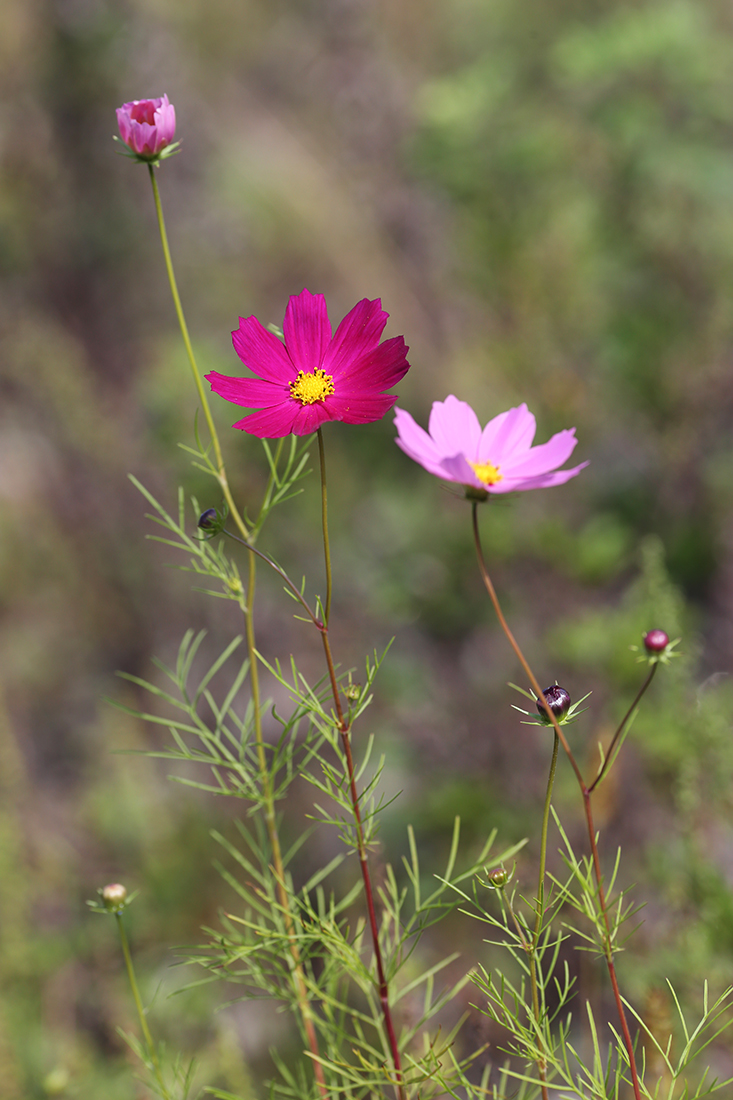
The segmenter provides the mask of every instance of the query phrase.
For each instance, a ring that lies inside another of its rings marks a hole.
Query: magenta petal
[[[312,404],[298,407],[291,430],[293,434],[301,436],[313,433],[325,422],[338,418],[330,414],[325,402],[317,402]]]
[[[296,369],[312,373],[320,366],[331,339],[331,327],[328,317],[325,298],[322,294],[313,295],[305,288],[300,295],[290,297],[286,311],[283,328],[287,350]]]
[[[397,399],[396,395],[370,394],[343,395],[338,393],[326,398],[324,403],[334,419],[338,419],[350,424],[360,424],[369,423],[382,418],[394,405]]]
[[[403,378],[410,366],[406,358],[408,349],[402,337],[396,337],[378,345],[362,356],[346,366],[338,377],[334,376],[337,387],[337,392],[341,393],[345,391],[371,389],[380,392],[390,388]]]
[[[559,432],[544,444],[531,448],[522,454],[516,453],[514,457],[508,459],[501,464],[501,471],[507,477],[534,477],[555,469],[560,466],[569,458],[576,446],[575,428]]]
[[[389,315],[382,308],[380,299],[372,301],[364,299],[356,304],[340,323],[328,348],[325,353],[322,364],[324,370],[336,379],[351,373],[352,364],[377,346]]]
[[[272,333],[265,329],[254,316],[240,318],[239,329],[232,331],[233,345],[242,362],[256,374],[274,383],[288,383],[296,378],[297,372],[282,342]]]
[[[481,435],[481,427],[474,411],[469,405],[450,394],[444,402],[434,402],[429,419],[429,431],[439,453],[446,457],[451,457],[460,452],[475,461],[478,454],[478,447]]]
[[[205,376],[210,383],[213,391],[227,401],[250,408],[270,407],[291,399],[288,387],[284,385],[249,377],[242,378],[226,376],[215,371]]]
[[[253,413],[237,422],[233,426],[261,438],[280,438],[291,433],[298,409],[297,403],[290,400],[277,406]]]

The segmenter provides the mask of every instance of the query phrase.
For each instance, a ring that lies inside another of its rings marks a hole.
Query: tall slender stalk
[[[544,911],[544,889],[548,831],[551,801],[559,749],[559,740],[555,732],[553,740],[553,747],[544,803],[541,834],[535,923],[531,942],[527,948],[529,954],[530,980],[533,1008],[537,1029],[538,1042],[542,1045],[540,1029],[541,1025],[541,1011],[537,978],[536,954],[540,938]],[[546,1079],[546,1063],[544,1058],[537,1064],[541,1082],[542,1100],[549,1100]]]
[[[318,432],[322,499],[322,523],[327,592],[324,621],[320,626],[320,630],[342,745],[344,751],[357,843],[357,849],[363,880],[374,955],[376,963],[379,995],[385,1027],[393,1063],[399,1100],[405,1100],[405,1093],[399,1048],[389,1002],[389,989],[382,956],[373,890],[366,846],[350,738],[350,721],[343,711],[328,633],[328,622],[332,585],[327,513],[327,484],[325,454],[321,428]]]
[[[555,715],[549,707],[537,680],[508,625],[502,611],[486,565],[481,543],[477,512],[477,501],[472,503],[472,519],[475,545],[480,573],[502,628],[525,672],[539,703],[543,706],[548,717],[576,775],[582,794],[599,905],[605,929],[603,940],[604,954],[613,992],[632,1079],[635,1100],[642,1100],[633,1044],[619,987],[613,957],[613,949],[610,924],[591,806],[592,789],[588,787]],[[651,680],[650,675],[627,715],[628,717]],[[614,744],[626,722],[626,717],[614,740]]]
[[[256,556],[250,553],[247,594],[243,607],[251,689],[256,746],[265,811],[265,820],[273,861],[272,869],[293,963],[293,981],[300,1014],[311,1054],[314,1074],[323,1099],[328,1095],[319,1054],[318,1041],[303,968],[296,939],[276,819],[274,799],[263,737],[258,663],[254,625],[254,599],[256,583]],[[234,501],[228,481],[222,450],[190,339],[176,280],[170,252],[161,201],[154,166],[150,163],[149,170],[166,269],[181,334],[210,435],[215,458],[212,468],[220,485],[232,517],[246,545],[252,550],[251,535]]]
[[[115,915],[124,959],[130,985],[137,1011],[141,1029],[155,1077],[164,1100],[170,1100],[170,1095],[165,1085],[155,1045],[151,1034],[137,983],[128,940],[125,929],[121,911],[116,909]]]

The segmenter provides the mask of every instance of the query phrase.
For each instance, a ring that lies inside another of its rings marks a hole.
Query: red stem
[[[635,1100],[642,1100],[632,1041],[616,976],[608,915],[591,808],[591,798],[592,788],[588,788],[567,741],[556,718],[546,700],[537,680],[513,635],[505,619],[486,565],[481,544],[477,513],[477,502],[473,502],[472,513],[474,537],[480,573],[500,623],[529,680],[538,701],[542,704],[575,773],[583,796],[595,877],[597,882],[599,902],[606,930],[604,941],[604,952],[630,1067]],[[650,674],[614,738],[615,743],[626,720],[651,680]]]
[[[335,707],[346,760],[350,792],[357,837],[357,847],[364,884],[367,907],[377,970],[379,994],[389,1044],[395,1071],[399,1100],[405,1100],[405,1095],[399,1050],[389,1003],[389,991],[382,958],[372,884],[365,842],[350,741],[350,724],[344,717],[326,625],[321,623],[319,629],[321,633]]]

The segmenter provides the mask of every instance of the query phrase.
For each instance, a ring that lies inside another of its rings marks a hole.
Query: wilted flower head
[[[497,415],[482,429],[475,412],[468,404],[451,395],[443,402],[434,402],[429,421],[429,433],[424,431],[404,409],[396,409],[395,421],[398,431],[397,445],[408,455],[437,477],[466,486],[471,496],[484,498],[489,494],[528,490],[562,484],[579,473],[588,463],[566,470],[556,469],[566,461],[576,446],[575,428],[561,431],[544,444],[532,448],[536,427],[535,418],[524,404]]]
[[[379,343],[388,315],[381,307],[381,300],[361,300],[342,320],[333,336],[324,296],[305,290],[289,299],[283,326],[284,343],[252,316],[240,319],[239,328],[232,333],[235,350],[252,375],[236,378],[212,372],[206,376],[214,392],[236,405],[259,409],[232,425],[261,438],[278,438],[288,434],[307,435],[317,430],[325,421],[334,420],[360,425],[380,419],[395,403],[396,396],[383,393],[401,379],[410,367],[405,356],[408,350],[401,336]]]
[[[166,94],[159,98],[127,102],[116,110],[118,125],[122,140],[138,158],[148,161],[157,160],[165,148],[172,144],[175,133],[176,122],[174,105],[170,104]]]

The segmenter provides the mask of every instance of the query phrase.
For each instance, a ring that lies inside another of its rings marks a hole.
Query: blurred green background
[[[242,1003],[214,1012],[238,990],[203,988],[168,996],[197,975],[174,967],[174,945],[193,943],[235,897],[217,873],[211,827],[228,832],[235,809],[171,783],[153,760],[114,752],[156,748],[156,737],[102,700],[135,701],[114,670],[150,677],[152,655],[171,660],[186,627],[208,628],[211,658],[240,627],[231,605],[212,606],[146,535],[145,505],[125,477],[131,471],[171,506],[179,483],[208,506],[220,503],[175,443],[192,441],[195,402],[164,275],[146,169],[114,156],[115,106],[166,92],[176,107],[182,151],[158,173],[181,292],[202,367],[238,374],[229,334],[240,314],[280,323],[290,293],[325,292],[335,322],[361,297],[380,297],[391,315],[387,335],[405,334],[412,364],[398,401],[424,424],[432,402],[452,392],[472,403],[482,421],[525,399],[538,418],[538,439],[575,424],[587,470],[568,485],[484,508],[486,550],[511,621],[543,681],[559,680],[575,699],[592,689],[592,709],[573,730],[574,745],[589,767],[632,697],[641,674],[630,648],[650,626],[683,636],[684,659],[660,675],[596,811],[606,854],[624,846],[623,883],[635,883],[643,921],[619,967],[632,1002],[664,1031],[671,1009],[665,977],[696,1007],[705,975],[727,985],[733,960],[733,825],[731,724],[733,631],[733,10],[720,0],[206,0],[5,0],[0,7],[0,960],[0,1076],[3,1099],[145,1097],[115,1025],[136,1029],[111,922],[87,912],[83,901],[110,880],[142,891],[131,911],[131,935],[157,1032],[200,1061],[197,1080],[247,1096],[272,1069],[267,1052],[287,1026],[274,1011]],[[334,644],[347,665],[396,635],[369,726],[388,755],[387,790],[404,792],[384,820],[380,859],[399,860],[412,821],[429,860],[445,852],[454,813],[461,813],[469,846],[496,824],[505,843],[536,834],[549,748],[545,732],[520,725],[506,683],[520,676],[486,601],[473,564],[468,508],[395,448],[390,420],[360,429],[328,425],[335,568]],[[320,576],[316,484],[274,520],[264,542],[298,575]],[[319,667],[315,644],[269,577],[261,577],[259,648]],[[258,441],[227,429],[237,411],[214,399],[240,500],[256,502],[265,474]],[[569,955],[583,995],[603,1007],[606,987],[592,960]],[[491,965],[481,934],[460,917],[433,947],[451,949],[454,938]],[[581,807],[568,768],[561,769],[557,801],[582,845]],[[723,1037],[712,1051],[715,1072],[733,1074],[733,1046]],[[309,794],[286,811],[285,831],[301,829]],[[501,1042],[474,1011],[467,1039]],[[328,858],[335,839],[322,834],[314,858]],[[518,870],[533,878],[531,845]]]

